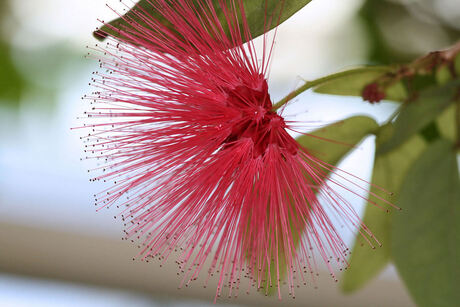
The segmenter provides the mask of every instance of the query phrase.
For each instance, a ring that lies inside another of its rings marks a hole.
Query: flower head
[[[311,258],[313,249],[318,249],[327,263],[331,256],[340,263],[345,263],[346,248],[316,195],[321,194],[338,213],[359,227],[359,220],[324,181],[330,166],[314,157],[288,134],[288,123],[273,109],[266,79],[272,44],[268,42],[259,62],[244,14],[242,1],[219,1],[218,7],[206,0],[149,0],[150,4],[169,22],[167,27],[141,7],[136,12],[139,22],[128,20],[131,26],[119,28],[121,39],[109,38],[107,45],[96,47],[104,73],[98,73],[92,83],[98,88],[90,97],[93,107],[87,112],[88,120],[95,120],[85,125],[92,129],[87,147],[97,157],[104,160],[103,173],[93,179],[114,181],[114,185],[96,196],[96,205],[103,207],[117,206],[123,208],[120,214],[126,224],[126,238],[139,239],[142,259],[153,257],[166,258],[179,249],[179,263],[186,283],[197,278],[206,261],[209,275],[218,274],[218,295],[225,285],[235,292],[243,276],[251,278],[258,287],[279,287],[284,269],[290,289],[315,270],[315,263]],[[222,13],[229,29],[225,31],[217,17]]]

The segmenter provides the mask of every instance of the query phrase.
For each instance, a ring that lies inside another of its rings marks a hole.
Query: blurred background
[[[101,185],[89,182],[88,163],[80,161],[83,156],[81,133],[70,129],[82,124],[77,118],[86,108],[79,98],[91,90],[88,84],[92,72],[98,68],[95,62],[84,58],[86,46],[97,43],[90,33],[99,25],[97,18],[108,21],[117,16],[105,6],[121,7],[119,1],[97,0],[66,1],[62,0],[0,0],[0,306],[211,306],[215,290],[212,286],[205,289],[197,283],[186,289],[177,290],[180,281],[174,264],[145,263],[131,260],[138,250],[134,245],[120,240],[123,226],[113,218],[115,211],[110,210],[95,212],[91,196],[102,189]],[[429,51],[447,47],[460,37],[460,7],[457,0],[314,0],[280,27],[270,74],[270,90],[275,101],[287,94],[305,79],[312,79],[360,64],[380,64],[408,61]],[[389,267],[381,275],[355,294],[344,296],[325,270],[321,272],[318,289],[300,288],[294,301],[286,295],[283,304],[305,306],[414,306],[394,268]],[[386,101],[376,106],[363,103],[360,98],[342,97],[305,93],[286,109],[286,115],[318,126],[356,114],[367,114],[382,122],[396,106]],[[339,165],[366,180],[370,179],[373,154],[373,139],[369,137]],[[219,299],[218,304],[241,306],[278,306],[277,298],[267,298],[253,291],[250,295],[241,294],[238,299]],[[363,200],[351,199],[357,211],[362,212]],[[351,247],[354,239],[345,237]]]

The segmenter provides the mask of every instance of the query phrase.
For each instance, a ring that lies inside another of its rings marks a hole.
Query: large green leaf
[[[336,165],[366,136],[375,132],[378,128],[378,124],[371,118],[363,116],[355,116],[329,125],[302,136],[297,139],[298,143],[306,149],[307,151],[323,161],[332,165]],[[280,279],[284,277],[286,270],[285,258],[283,248],[284,245],[280,242],[278,251]],[[270,269],[270,276],[265,278],[276,284],[277,276],[277,265],[272,261]],[[270,295],[277,291],[277,287],[266,287],[264,282],[261,283],[265,293]],[[294,240],[296,247],[299,244],[300,236],[294,236]],[[293,230],[294,235],[297,230]]]
[[[399,115],[396,120],[394,125],[395,129],[392,137],[379,148],[379,153],[384,153],[394,149],[399,146],[430,123],[450,105],[454,100],[459,90],[460,80],[454,80],[442,86],[429,88],[420,92],[417,99],[403,106]]]
[[[283,22],[311,1],[312,0],[291,0],[282,2],[278,0],[242,0],[245,11],[246,18],[251,31],[252,37],[256,37],[264,33],[268,30]],[[142,21],[136,13],[136,6],[123,16],[108,23],[118,29],[123,26],[131,27],[128,21],[133,21],[146,27],[146,23]],[[165,25],[171,28],[170,22],[157,10],[150,5],[148,0],[142,0],[137,3],[137,6]],[[219,4],[220,0],[211,0],[213,4],[224,31],[229,35],[229,26],[221,9]],[[101,29],[101,31],[116,37],[120,36],[119,32],[112,29],[105,24]],[[95,31],[95,37],[99,39],[103,39],[99,31]],[[197,9],[199,4],[204,0],[193,0]],[[224,0],[228,3],[233,3],[233,0]],[[242,24],[240,19],[240,26]]]
[[[393,68],[386,66],[370,66],[368,67],[364,67],[352,69],[328,76],[323,79],[328,79],[328,80],[315,88],[314,91],[318,93],[335,95],[356,96],[362,96],[363,90],[366,86],[387,73],[391,72]],[[405,88],[400,81],[385,90],[386,97],[385,99],[396,101],[402,101],[406,99],[407,95]]]
[[[365,136],[376,132],[379,126],[373,119],[365,116],[355,116],[347,119],[336,122],[307,134],[297,138],[297,142],[307,150],[307,151],[323,161],[333,165],[336,165],[347,153],[353,149],[355,145],[361,141]]]
[[[394,216],[392,231],[392,255],[399,272],[410,292],[419,306],[433,306],[442,307],[458,306],[460,299],[459,287],[460,283],[460,183],[456,152],[452,142],[441,139],[431,145],[412,166],[402,186],[399,202],[399,206],[403,208],[402,212]]]
[[[383,201],[376,200],[380,208],[372,203],[368,203],[366,207],[363,222],[366,226],[367,225],[382,245],[373,250],[362,238],[358,233],[351,255],[350,262],[350,266],[345,272],[342,279],[342,288],[344,292],[351,292],[360,288],[368,281],[379,273],[387,264],[390,260],[391,244],[391,233],[392,211],[386,212],[381,208],[387,206]],[[389,153],[382,155],[376,155],[374,162],[373,174],[372,179],[371,194],[375,194],[389,202],[394,203],[397,201],[400,188],[408,170],[414,161],[426,147],[426,143],[421,136],[416,135],[398,149]],[[388,138],[392,133],[393,127],[390,125],[383,126],[376,139],[376,148]],[[392,196],[382,191],[380,187],[392,192]]]

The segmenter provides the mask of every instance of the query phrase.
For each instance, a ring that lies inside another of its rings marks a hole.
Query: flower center
[[[253,151],[253,156],[258,157],[264,154],[267,148],[271,144],[276,145],[283,149],[287,149],[292,154],[296,154],[298,149],[296,142],[286,131],[286,123],[282,117],[272,110],[272,104],[268,90],[267,82],[264,79],[262,83],[258,88],[252,88],[245,85],[239,85],[232,89],[226,89],[227,98],[226,102],[228,106],[240,111],[238,116],[231,122],[232,128],[230,134],[224,142],[225,147],[234,145],[239,139],[250,138],[254,144]]]

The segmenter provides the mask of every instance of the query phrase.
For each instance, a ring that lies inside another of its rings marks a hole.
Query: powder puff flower
[[[92,101],[85,126],[91,128],[86,151],[103,162],[101,174],[92,179],[114,182],[111,187],[96,195],[96,205],[102,208],[116,206],[122,209],[120,215],[126,224],[126,238],[140,242],[140,259],[153,257],[165,259],[178,250],[177,262],[184,276],[183,283],[196,279],[205,265],[209,276],[218,275],[217,295],[227,285],[231,291],[237,291],[242,277],[249,277],[258,288],[279,287],[284,274],[290,290],[317,269],[312,250],[317,251],[328,265],[331,258],[342,264],[346,263],[346,248],[326,211],[325,206],[355,227],[360,227],[360,221],[346,202],[324,180],[332,167],[310,154],[308,148],[301,147],[287,131],[291,125],[274,109],[267,85],[268,68],[273,42],[264,36],[265,50],[257,56],[241,1],[220,1],[218,6],[207,0],[150,0],[149,4],[169,22],[161,22],[140,6],[135,12],[137,21],[125,17],[130,26],[111,29],[120,33],[120,39],[108,38],[107,43],[95,48],[102,70],[92,79],[97,91],[87,97]],[[222,14],[228,30],[224,30],[219,18]],[[271,18],[265,17],[268,25]]]

